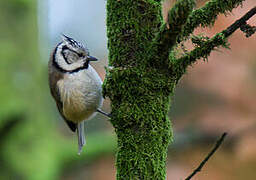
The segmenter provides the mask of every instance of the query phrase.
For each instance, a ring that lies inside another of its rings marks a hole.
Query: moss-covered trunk
[[[209,26],[213,24],[218,14],[230,12],[234,8],[241,4],[245,0],[232,0],[228,1],[218,0],[212,0],[206,4],[201,8],[193,10],[195,5],[195,0],[178,0],[168,13],[167,23],[162,22],[161,7],[161,0],[107,0],[107,30],[109,54],[109,67],[103,87],[103,95],[109,97],[112,102],[112,115],[111,122],[115,129],[118,139],[118,149],[116,162],[117,172],[117,179],[130,179],[135,180],[162,179],[166,179],[166,166],[167,148],[172,139],[172,131],[171,124],[167,117],[167,112],[169,108],[170,98],[173,93],[173,89],[188,67],[201,58],[206,59],[215,48],[220,46],[227,47],[227,38],[256,13],[254,8],[246,15],[225,30],[211,38],[199,36],[190,36],[194,29],[200,26]],[[189,52],[186,50],[182,53],[176,50],[178,44],[186,40],[190,38],[195,45],[195,48]]]
[[[109,55],[109,65],[113,67],[109,69],[106,80],[104,83],[104,95],[110,97],[112,104],[112,117],[111,121],[115,129],[118,139],[118,149],[116,162],[117,172],[117,179],[141,179],[165,179],[166,175],[166,166],[167,148],[172,138],[171,131],[172,133],[170,122],[167,117],[167,112],[169,108],[169,102],[174,83],[171,82],[168,76],[168,72],[164,69],[154,68],[154,63],[148,67],[148,62],[155,62],[150,55],[149,48],[156,32],[162,23],[161,6],[160,1],[146,0],[108,0],[107,5],[107,28]],[[153,57],[158,60],[157,55]]]

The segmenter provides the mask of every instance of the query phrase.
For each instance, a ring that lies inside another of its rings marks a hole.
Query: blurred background
[[[61,39],[60,34],[65,34],[86,44],[92,55],[99,58],[99,62],[93,64],[103,80],[105,73],[104,68],[107,64],[107,44],[105,20],[106,16],[106,1],[74,0],[76,1],[60,0],[37,1],[31,0],[11,0],[7,1],[0,1],[0,117],[0,179],[53,180],[59,179],[64,180],[111,180],[115,179],[114,159],[116,146],[115,134],[111,125],[105,117],[98,115],[92,120],[86,123],[86,132],[87,144],[81,156],[77,155],[77,138],[68,128],[59,115],[55,103],[51,97],[49,91],[47,78],[47,64],[49,55],[54,47]],[[256,179],[256,95],[256,55],[255,51],[256,43],[255,35],[247,39],[241,32],[237,32],[230,38],[231,50],[221,49],[212,53],[208,62],[199,62],[191,68],[178,85],[171,107],[170,114],[174,129],[174,143],[169,147],[168,162],[168,180],[177,179],[183,179],[190,174],[210,150],[220,135],[224,132],[229,132],[228,136],[223,145],[195,178],[201,180],[227,180]],[[227,27],[256,4],[256,0],[246,0],[243,6],[234,10],[229,17],[219,16],[218,20],[212,29],[196,29],[196,34],[202,33],[211,36]],[[165,18],[167,10],[172,6],[173,1],[166,1],[163,5]],[[103,109],[109,113],[109,101],[105,100]],[[250,19],[250,23],[255,25],[256,17]],[[200,0],[199,7],[207,1]]]

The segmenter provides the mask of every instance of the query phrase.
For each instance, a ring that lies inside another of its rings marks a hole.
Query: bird
[[[50,91],[52,96],[56,102],[57,107],[60,114],[69,127],[73,132],[77,132],[78,142],[78,152],[79,156],[82,151],[83,146],[86,144],[84,132],[84,122],[92,118],[98,112],[109,117],[109,115],[100,109],[102,105],[103,100],[102,93],[102,81],[100,77],[93,67],[90,64],[90,62],[99,60],[94,57],[89,55],[88,49],[81,43],[63,34],[62,36],[62,40],[54,49],[50,56],[48,64],[48,75]]]

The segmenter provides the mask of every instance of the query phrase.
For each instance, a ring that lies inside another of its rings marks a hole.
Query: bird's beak
[[[87,60],[90,61],[98,61],[98,59],[94,57],[90,56],[87,56]]]

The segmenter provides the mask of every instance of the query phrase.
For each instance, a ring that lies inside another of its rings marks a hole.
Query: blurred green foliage
[[[76,137],[69,138],[61,134],[58,125],[54,102],[49,100],[50,96],[47,81],[47,65],[40,60],[38,49],[37,10],[37,5],[35,0],[9,0],[0,2],[0,82],[1,86],[0,91],[0,179],[29,179],[33,180],[42,179],[57,179],[64,168],[69,167],[72,162],[90,160],[102,153],[108,152],[112,152],[115,147],[115,140],[111,134],[100,134],[90,135],[87,142],[91,145],[86,146],[81,156],[77,156],[77,147]]]

